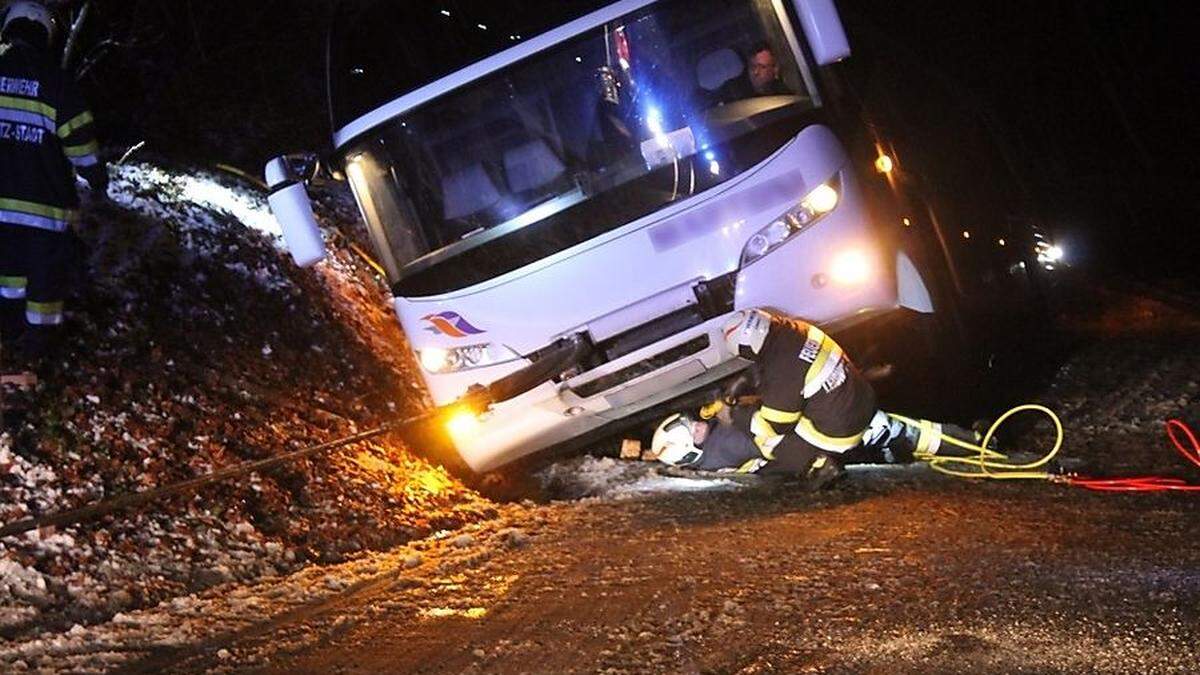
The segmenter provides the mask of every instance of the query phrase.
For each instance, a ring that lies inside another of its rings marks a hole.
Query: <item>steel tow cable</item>
[[[168,485],[119,496],[73,509],[15,521],[0,527],[0,539],[47,527],[58,527],[86,522],[169,497],[189,493],[212,484],[245,476],[260,471],[380,436],[406,426],[420,422],[441,411],[433,411],[385,424],[366,431],[317,445],[224,468],[205,475]]]
[[[505,376],[486,386],[473,387],[455,402],[404,418],[391,421],[365,431],[317,445],[229,467],[177,483],[119,496],[73,509],[15,521],[0,527],[0,539],[51,526],[58,527],[85,522],[169,497],[189,493],[214,483],[232,479],[370,439],[439,417],[448,417],[456,413],[477,414],[495,403],[511,399],[551,379],[582,359],[589,347],[586,342],[578,339],[563,339],[556,343],[552,350],[542,355],[529,366]]]

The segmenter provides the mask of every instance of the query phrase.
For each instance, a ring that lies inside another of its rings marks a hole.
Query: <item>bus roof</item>
[[[516,1],[446,0],[442,2],[399,3],[379,1],[347,0],[340,3],[329,35],[329,98],[335,148],[339,148],[370,129],[431,99],[552,46],[568,38],[651,4],[657,0],[560,0],[532,5]]]

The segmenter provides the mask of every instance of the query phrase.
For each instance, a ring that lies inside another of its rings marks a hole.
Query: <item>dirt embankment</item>
[[[114,206],[91,209],[84,231],[80,280],[68,310],[68,344],[53,374],[31,393],[8,392],[5,435],[0,436],[0,522],[71,508],[103,498],[177,481],[251,459],[329,440],[372,426],[387,417],[417,410],[425,403],[381,282],[342,237],[333,237],[332,258],[311,270],[298,270],[279,248],[264,197],[253,188],[211,173],[138,164],[115,169]],[[224,582],[289,572],[311,560],[333,561],[488,517],[492,507],[446,473],[392,440],[362,445],[158,506],[146,512],[0,542],[0,631],[12,635],[44,627],[84,623]],[[333,188],[321,191],[316,209],[325,224],[353,235],[357,216],[347,195]]]

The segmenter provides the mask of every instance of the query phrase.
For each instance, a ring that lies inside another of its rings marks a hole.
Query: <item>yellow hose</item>
[[[1011,409],[999,417],[989,428],[978,445],[967,442],[942,434],[942,442],[970,452],[972,456],[959,456],[935,454],[919,450],[915,455],[917,460],[927,462],[933,470],[946,475],[970,479],[1004,479],[1055,480],[1055,474],[1039,469],[1051,461],[1057,454],[1062,446],[1064,435],[1062,424],[1058,416],[1047,407],[1034,404],[1024,404]],[[1056,439],[1051,450],[1038,460],[1023,464],[1010,462],[1006,455],[992,450],[987,447],[1000,426],[1011,417],[1025,411],[1039,412],[1048,416],[1055,425]],[[911,426],[920,427],[921,421],[888,412],[890,417]]]

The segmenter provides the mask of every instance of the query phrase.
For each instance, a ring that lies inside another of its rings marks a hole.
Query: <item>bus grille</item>
[[[602,377],[572,388],[572,391],[582,398],[587,398],[608,390],[687,357],[701,352],[709,347],[710,342],[707,335],[702,335],[659,354]]]

